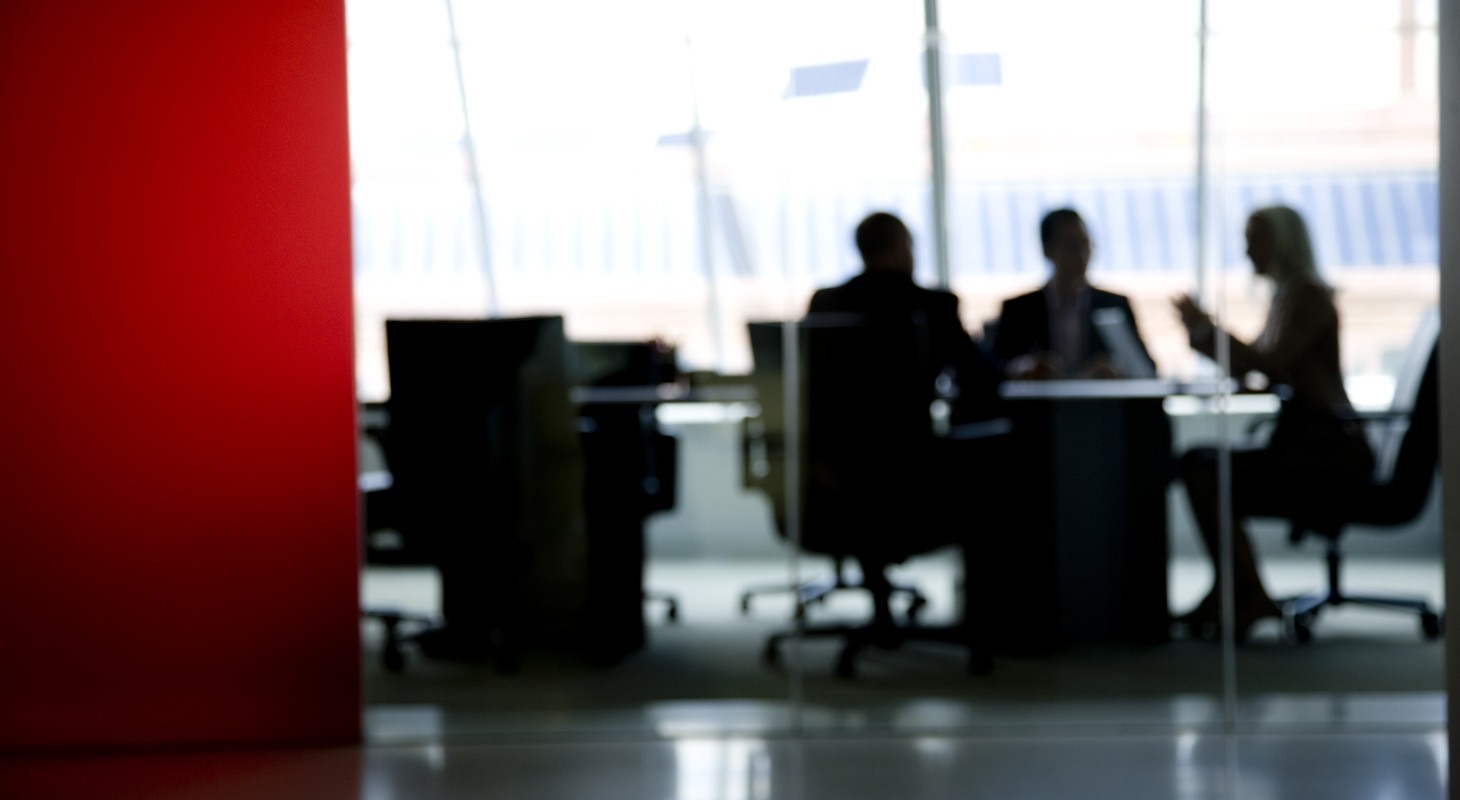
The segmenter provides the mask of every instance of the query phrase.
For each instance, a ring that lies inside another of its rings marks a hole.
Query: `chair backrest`
[[[1408,412],[1413,408],[1420,395],[1421,387],[1440,333],[1440,317],[1438,308],[1431,308],[1422,314],[1405,352],[1404,358],[1396,374],[1395,391],[1391,407],[1395,411]]]
[[[787,531],[786,458],[786,422],[784,404],[785,386],[783,341],[785,337],[784,322],[755,321],[747,323],[752,355],[752,372],[749,380],[756,393],[759,413],[744,420],[744,452],[742,482],[744,486],[758,490],[765,494],[770,502],[778,534],[785,536]]]
[[[567,461],[569,468],[578,468],[577,429],[568,396],[567,349],[562,317],[526,317],[483,320],[386,320],[386,334],[391,393],[388,405],[390,420],[384,444],[402,514],[409,516],[406,535],[434,538],[460,536],[463,529],[517,529],[529,520],[545,516],[537,511],[564,504],[552,497],[554,478]]]
[[[879,471],[886,467],[885,462],[903,457],[908,449],[924,446],[932,431],[929,409],[934,396],[935,376],[929,362],[926,324],[917,316],[866,317],[849,314],[821,314],[808,316],[800,325],[806,356],[802,363],[803,410],[810,463],[829,462],[822,467],[847,474]]]
[[[1394,411],[1406,414],[1386,424],[1388,439],[1381,449],[1373,496],[1365,503],[1360,522],[1381,525],[1403,524],[1419,515],[1428,499],[1439,460],[1439,393],[1438,324],[1425,320],[1417,337],[1413,349],[1408,355],[1405,372],[1398,376]]]
[[[863,497],[869,502],[904,484],[914,485],[918,465],[915,451],[932,435],[928,409],[934,390],[926,362],[925,333],[914,319],[886,320],[847,314],[815,314],[787,329],[785,323],[748,323],[754,367],[752,376],[762,413],[753,423],[763,451],[751,457],[761,463],[747,474],[746,483],[764,490],[771,500],[781,534],[786,532],[785,457],[788,431],[795,431],[802,455],[799,465],[804,546],[820,552],[836,552],[837,544],[823,539],[821,533],[840,535]],[[797,406],[791,414],[785,407],[787,346],[795,346]],[[896,504],[883,503],[892,514]]]
[[[1428,376],[1433,381],[1434,355],[1439,335],[1439,310],[1432,308],[1421,316],[1395,376],[1395,387],[1390,407],[1391,417],[1371,433],[1377,434],[1374,438],[1376,461],[1376,480],[1383,484],[1393,480],[1405,434],[1412,426],[1411,417],[1426,391],[1437,391],[1436,387],[1424,384]]]

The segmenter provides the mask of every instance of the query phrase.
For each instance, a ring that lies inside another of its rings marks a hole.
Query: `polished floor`
[[[311,798],[375,800],[465,800],[469,798],[511,798],[515,800],[639,799],[648,800],[838,800],[865,798],[965,798],[1094,800],[1439,800],[1445,796],[1445,737],[1439,733],[1376,732],[1296,735],[1080,735],[1025,737],[940,737],[686,738],[663,740],[476,744],[448,743],[339,749],[42,758],[0,762],[0,796],[17,800],[33,798],[160,798],[168,800],[235,800]]]
[[[1175,642],[1155,648],[1096,648],[1062,653],[1058,658],[1002,659],[993,675],[969,678],[956,655],[934,649],[876,655],[855,682],[829,675],[828,652],[807,645],[795,670],[768,670],[755,659],[760,637],[786,620],[784,602],[770,598],[742,617],[736,598],[745,582],[777,575],[763,567],[656,564],[649,582],[682,593],[681,621],[671,626],[656,614],[648,650],[609,670],[588,670],[567,660],[538,655],[519,675],[503,677],[491,669],[412,660],[404,674],[386,675],[375,662],[376,632],[366,625],[364,746],[346,748],[0,757],[0,799],[149,798],[188,800],[327,798],[363,800],[644,798],[648,800],[818,800],[822,798],[1058,798],[1062,800],[1440,800],[1447,773],[1442,644],[1422,641],[1413,625],[1390,616],[1346,609],[1325,619],[1315,642],[1299,646],[1267,627],[1236,653],[1237,696],[1223,695],[1221,648],[1206,642]],[[435,603],[433,578],[418,570],[381,570],[366,574],[364,600],[427,609]],[[1438,594],[1441,576],[1435,565],[1389,561],[1355,566],[1355,581]],[[931,614],[947,612],[946,566],[932,562],[912,577],[933,590]],[[1173,566],[1173,604],[1181,605],[1208,579],[1196,566]],[[1279,586],[1304,587],[1318,577],[1309,564],[1274,562],[1270,567]]]
[[[786,626],[789,603],[784,596],[757,599],[750,615],[740,614],[738,596],[744,586],[784,576],[784,564],[654,563],[649,583],[680,595],[681,619],[672,625],[651,605],[649,645],[610,669],[588,667],[572,654],[532,653],[519,673],[505,679],[490,666],[435,662],[412,655],[404,673],[388,674],[374,657],[380,631],[366,625],[366,730],[373,744],[410,744],[443,740],[483,742],[558,736],[636,737],[781,736],[793,729],[817,735],[1061,736],[1094,728],[1147,735],[1170,731],[1272,733],[1315,730],[1361,732],[1375,725],[1405,731],[1442,731],[1445,721],[1443,643],[1424,640],[1413,618],[1348,606],[1321,617],[1311,644],[1287,641],[1277,623],[1263,623],[1232,657],[1234,698],[1226,702],[1223,649],[1212,641],[1175,641],[1159,646],[1088,646],[1067,648],[1054,656],[1000,657],[992,674],[969,678],[961,650],[938,645],[907,645],[895,652],[869,651],[859,659],[857,680],[842,680],[833,673],[838,643],[826,639],[783,648],[782,664],[770,668],[759,659],[767,633]],[[1352,565],[1354,586],[1400,587],[1438,597],[1441,576],[1433,564],[1390,561]],[[430,571],[384,570],[366,575],[366,598],[425,610],[435,601]],[[951,615],[953,565],[923,558],[903,575],[929,592],[928,618]],[[1271,560],[1274,585],[1294,591],[1315,585],[1322,571],[1309,560]],[[1173,563],[1173,606],[1181,608],[1207,585],[1199,564]],[[852,594],[812,610],[813,619],[864,619],[866,599]]]

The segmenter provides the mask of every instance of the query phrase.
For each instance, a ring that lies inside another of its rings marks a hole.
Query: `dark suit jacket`
[[[817,291],[811,301],[805,329],[810,348],[806,364],[808,420],[803,545],[816,551],[853,553],[867,565],[891,562],[953,542],[970,530],[966,500],[970,492],[988,485],[976,472],[979,463],[998,461],[982,450],[978,459],[968,457],[976,442],[942,443],[932,435],[929,413],[937,377],[951,368],[959,391],[951,412],[954,424],[999,416],[999,373],[962,327],[955,294],[920,288],[906,275],[863,273],[840,286]]]
[[[920,325],[926,325],[925,342],[928,351],[921,354],[926,380],[922,387],[931,395],[933,382],[944,369],[952,368],[960,393],[955,415],[960,421],[983,419],[998,416],[1000,403],[998,389],[1001,373],[972,340],[961,324],[958,298],[952,293],[919,287],[908,277],[894,273],[864,272],[839,286],[821,289],[814,293],[809,308],[810,314],[837,313],[862,315],[872,319],[916,319]]]
[[[1022,355],[1050,352],[1051,348],[1050,313],[1044,288],[1004,301],[991,344],[993,355],[1001,366]],[[1092,287],[1090,311],[1105,309],[1118,309],[1126,315],[1142,354],[1148,363],[1153,363],[1142,340],[1127,297]],[[1093,358],[1110,355],[1110,351],[1094,326],[1092,318],[1087,317],[1085,324],[1083,364],[1088,364]]]

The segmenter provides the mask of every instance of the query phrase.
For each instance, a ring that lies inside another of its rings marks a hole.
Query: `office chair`
[[[961,483],[958,465],[969,464],[967,448],[984,436],[1006,432],[1006,423],[966,427],[964,439],[933,437],[929,407],[935,397],[926,366],[919,360],[918,326],[900,321],[875,321],[844,315],[816,315],[793,327],[801,369],[797,369],[795,414],[789,414],[775,384],[784,385],[786,370],[778,354],[785,329],[781,323],[749,323],[762,414],[750,430],[754,484],[769,490],[779,533],[804,550],[841,560],[856,559],[862,566],[862,581],[842,580],[842,588],[868,591],[874,607],[871,623],[846,625],[803,625],[770,635],[761,655],[771,665],[779,662],[781,642],[796,637],[840,638],[844,643],[835,668],[839,677],[853,677],[859,654],[868,647],[894,647],[913,640],[951,643],[968,648],[970,671],[987,670],[988,658],[966,620],[951,626],[924,626],[912,619],[896,624],[890,608],[893,594],[907,594],[915,604],[923,596],[907,587],[895,587],[885,578],[887,566],[954,543],[959,537],[950,528],[963,523],[948,513],[956,500],[966,500],[972,483]],[[792,440],[800,452],[794,506],[786,491],[787,446]],[[799,526],[799,537],[792,537],[793,521]]]
[[[748,325],[753,361],[752,384],[760,401],[760,413],[742,421],[742,486],[760,491],[770,499],[778,533],[784,538],[788,529],[787,518],[786,482],[784,472],[785,444],[783,324],[778,322],[752,322]],[[809,605],[824,603],[834,593],[844,591],[867,591],[862,577],[849,575],[846,568],[850,553],[834,548],[821,554],[831,557],[833,564],[833,573],[793,582],[773,582],[749,586],[740,594],[739,607],[742,615],[749,615],[754,597],[789,593],[792,597],[794,618],[804,621]],[[908,622],[915,622],[927,602],[925,595],[912,585],[893,584],[893,596],[907,598],[905,614]]]
[[[1327,586],[1280,602],[1286,627],[1299,643],[1311,640],[1313,623],[1324,608],[1350,604],[1403,611],[1417,616],[1424,636],[1432,640],[1441,634],[1441,618],[1422,597],[1348,592],[1342,588],[1342,535],[1354,524],[1382,529],[1408,524],[1421,514],[1428,500],[1439,459],[1438,314],[1430,313],[1422,322],[1396,380],[1396,389],[1391,409],[1386,413],[1357,415],[1366,424],[1379,426],[1376,472],[1365,482],[1351,487],[1320,487],[1302,499],[1289,518],[1291,540],[1295,545],[1311,534],[1323,540],[1327,570]]]

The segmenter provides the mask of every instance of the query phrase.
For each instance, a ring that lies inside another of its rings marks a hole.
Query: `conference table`
[[[1167,397],[1215,395],[1220,386],[1153,380],[1010,381],[1001,388],[1013,426],[1008,492],[995,500],[1012,504],[1015,510],[1004,532],[984,539],[983,557],[995,559],[995,568],[982,570],[996,583],[984,594],[996,598],[989,624],[1001,650],[1013,652],[1044,652],[1069,643],[1158,643],[1169,637],[1167,491],[1175,472],[1171,422],[1164,408]]]
[[[970,524],[984,525],[980,511],[1001,504],[1014,507],[1006,530],[977,537],[977,551],[969,557],[988,560],[978,574],[993,583],[976,593],[989,604],[986,628],[1005,652],[1038,653],[1077,643],[1158,643],[1168,639],[1168,488],[1174,476],[1172,425],[1165,408],[1168,397],[1213,397],[1221,387],[1216,384],[1152,380],[1009,381],[1001,389],[1013,425],[1007,485],[990,498],[974,497]],[[755,399],[754,388],[741,384],[693,386],[681,383],[647,387],[576,387],[571,394],[574,403],[652,405],[687,402],[743,402]]]

